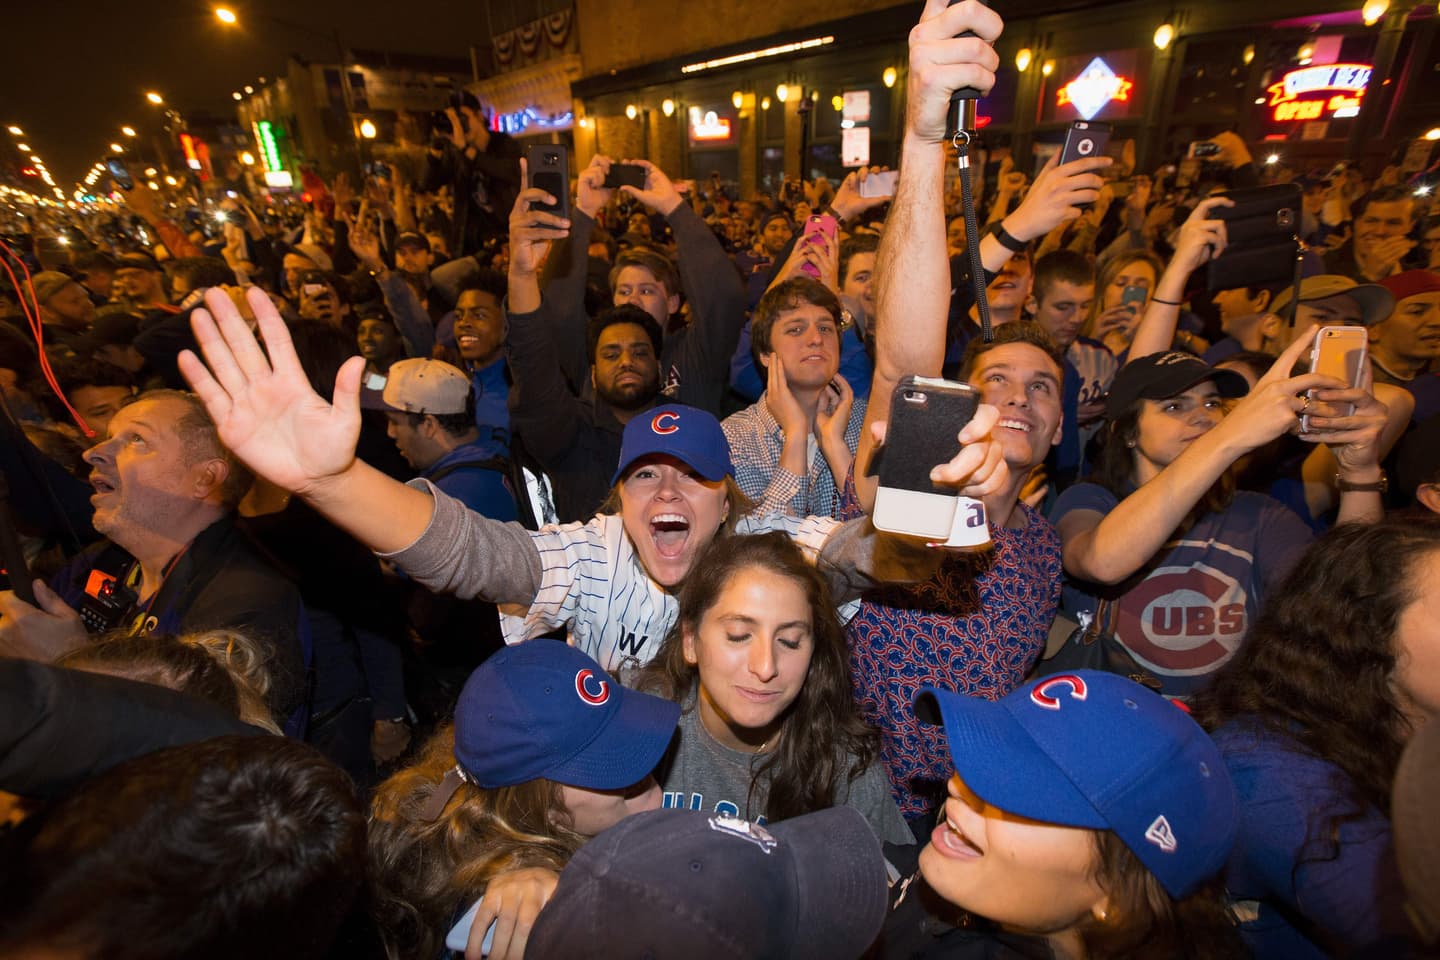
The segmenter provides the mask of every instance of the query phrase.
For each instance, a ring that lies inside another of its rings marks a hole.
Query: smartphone
[[[1104,155],[1111,132],[1111,124],[1091,121],[1074,121],[1067,132],[1059,161],[1062,165],[1076,160]]]
[[[478,899],[452,927],[447,934],[445,941],[447,949],[463,953],[467,945],[470,931],[482,901]],[[491,952],[498,920],[491,922],[484,937],[481,947],[482,956],[486,956]]]
[[[859,195],[864,198],[892,197],[895,193],[898,181],[898,171],[871,172],[859,185]]]
[[[105,161],[107,169],[112,179],[123,191],[128,192],[132,191],[135,185],[133,179],[123,161],[112,158]]]
[[[569,148],[562,144],[530,144],[526,148],[527,172],[527,187],[542,189],[557,199],[555,204],[533,204],[532,209],[540,210],[564,218],[570,218],[569,185],[570,173]]]
[[[1367,357],[1368,329],[1361,326],[1326,326],[1317,330],[1311,350],[1311,371],[1333,377],[1353,388],[1359,384]],[[1337,412],[1333,411],[1328,415],[1349,416],[1354,413],[1354,404],[1346,404]],[[1301,432],[1310,432],[1310,414],[1301,415]],[[1315,399],[1314,389],[1307,391],[1307,397]]]
[[[612,163],[602,184],[604,188],[617,188],[623,186],[629,186],[639,189],[645,189],[647,172],[644,167],[636,164]]]
[[[312,297],[320,297],[325,295],[327,289],[325,284],[321,283],[304,283],[301,288],[302,295]]]
[[[1121,305],[1132,306],[1132,313],[1138,313],[1143,306],[1148,296],[1148,288],[1140,285],[1127,286],[1122,292]]]
[[[1186,158],[1195,159],[1203,159],[1216,156],[1222,151],[1219,144],[1209,140],[1193,141],[1189,146]]]
[[[911,376],[903,378],[894,389],[886,437],[869,468],[879,478],[873,521],[879,530],[940,542],[950,538],[963,500],[951,490],[934,485],[928,474],[936,465],[953,459],[962,448],[956,436],[973,417],[980,403],[979,392],[964,382]],[[985,528],[983,506],[978,513],[978,527]],[[974,524],[974,516],[961,517],[962,523]]]
[[[832,246],[835,244],[838,232],[838,224],[834,217],[828,214],[811,215],[803,229],[800,243],[810,242],[810,238],[817,234],[824,235]],[[813,278],[819,279],[819,269],[811,263],[806,262],[801,265],[801,270]]]

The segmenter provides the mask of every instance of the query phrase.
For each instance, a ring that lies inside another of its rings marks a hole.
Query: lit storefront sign
[[[264,174],[264,180],[267,187],[273,190],[290,190],[293,186],[293,176],[287,171],[266,171]]]
[[[512,135],[522,134],[529,128],[534,127],[545,130],[568,129],[573,125],[574,119],[573,110],[551,115],[541,114],[535,107],[527,107],[521,110],[508,113],[495,113],[492,118],[491,125],[492,130]]]
[[[716,111],[707,111],[702,114],[700,107],[691,107],[689,112],[690,124],[690,137],[696,141],[706,141],[729,140],[732,135],[732,128],[729,118],[719,117]]]
[[[271,122],[266,120],[260,120],[253,124],[256,142],[259,148],[264,169],[268,172],[279,172],[283,169],[276,141],[275,130]]]
[[[1101,57],[1095,57],[1080,74],[1057,91],[1057,106],[1070,105],[1083,119],[1090,120],[1112,101],[1124,102],[1129,100],[1134,85],[1133,81],[1117,74]]]
[[[1288,72],[1277,82],[1268,87],[1272,117],[1276,121],[1317,120],[1324,118],[1350,118],[1358,115],[1361,102],[1372,73],[1372,65],[1343,63],[1306,67]]]

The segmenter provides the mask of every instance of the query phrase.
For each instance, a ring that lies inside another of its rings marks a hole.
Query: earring
[[[1105,923],[1108,919],[1108,912],[1105,908],[1101,908],[1097,914],[1097,918],[1100,922]]]
[[[1129,450],[1135,448],[1136,444],[1137,443],[1133,440],[1126,442],[1126,446]]]

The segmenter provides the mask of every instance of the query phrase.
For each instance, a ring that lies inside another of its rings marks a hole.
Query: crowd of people
[[[905,130],[894,192],[866,189],[878,166],[744,196],[719,178],[680,182],[646,159],[595,156],[561,198],[530,184],[518,148],[463,95],[412,177],[395,164],[311,186],[308,207],[225,191],[214,222],[135,190],[116,214],[35,213],[4,237],[0,337],[1,546],[11,589],[0,594],[1,955],[21,957],[1090,957],[1424,957],[1440,949],[1435,787],[1440,757],[1440,221],[1398,169],[1258,167],[1238,135],[1219,133],[1212,158],[1137,171],[1132,150],[1036,165],[996,154],[978,188],[979,236],[966,236],[947,125],[952,90],[991,87],[1001,18],[981,3],[930,1],[910,37]],[[1233,190],[1297,183],[1299,278],[1216,290]],[[921,491],[970,508],[989,536],[980,548],[935,543],[889,529],[876,462],[920,456]],[[969,421],[927,423],[948,447],[886,450],[887,425],[928,389],[973,398]],[[1352,327],[1366,349],[1342,374],[1313,362],[1317,342]],[[623,163],[640,185],[606,186]]]

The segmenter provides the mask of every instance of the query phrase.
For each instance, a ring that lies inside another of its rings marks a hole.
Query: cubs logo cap
[[[563,870],[553,896],[538,917],[527,943],[526,958],[635,957],[729,960],[733,958],[787,958],[791,960],[830,960],[861,955],[878,936],[887,911],[887,877],[880,844],[862,813],[842,805],[765,826],[717,813],[664,808],[632,815],[586,843]]]
[[[467,778],[483,788],[515,785],[542,777],[565,785],[594,790],[617,790],[638,783],[655,769],[672,739],[680,713],[678,703],[624,688],[584,652],[556,640],[535,639],[508,646],[491,656],[472,673],[461,692],[455,711],[455,758]]]
[[[944,727],[954,768],[976,796],[1003,810],[1048,823],[1115,832],[1174,898],[1182,898],[1223,869],[1235,839],[1239,821],[1238,798],[1218,747],[1182,708],[1125,677],[1098,671],[1083,670],[1031,680],[997,702],[930,688],[922,689],[914,703],[917,719]]]
[[[667,404],[636,415],[626,424],[618,466],[611,483],[618,483],[632,464],[644,457],[658,454],[673,457],[689,465],[705,480],[716,481],[734,474],[728,442],[718,420],[706,410],[675,404]]]

